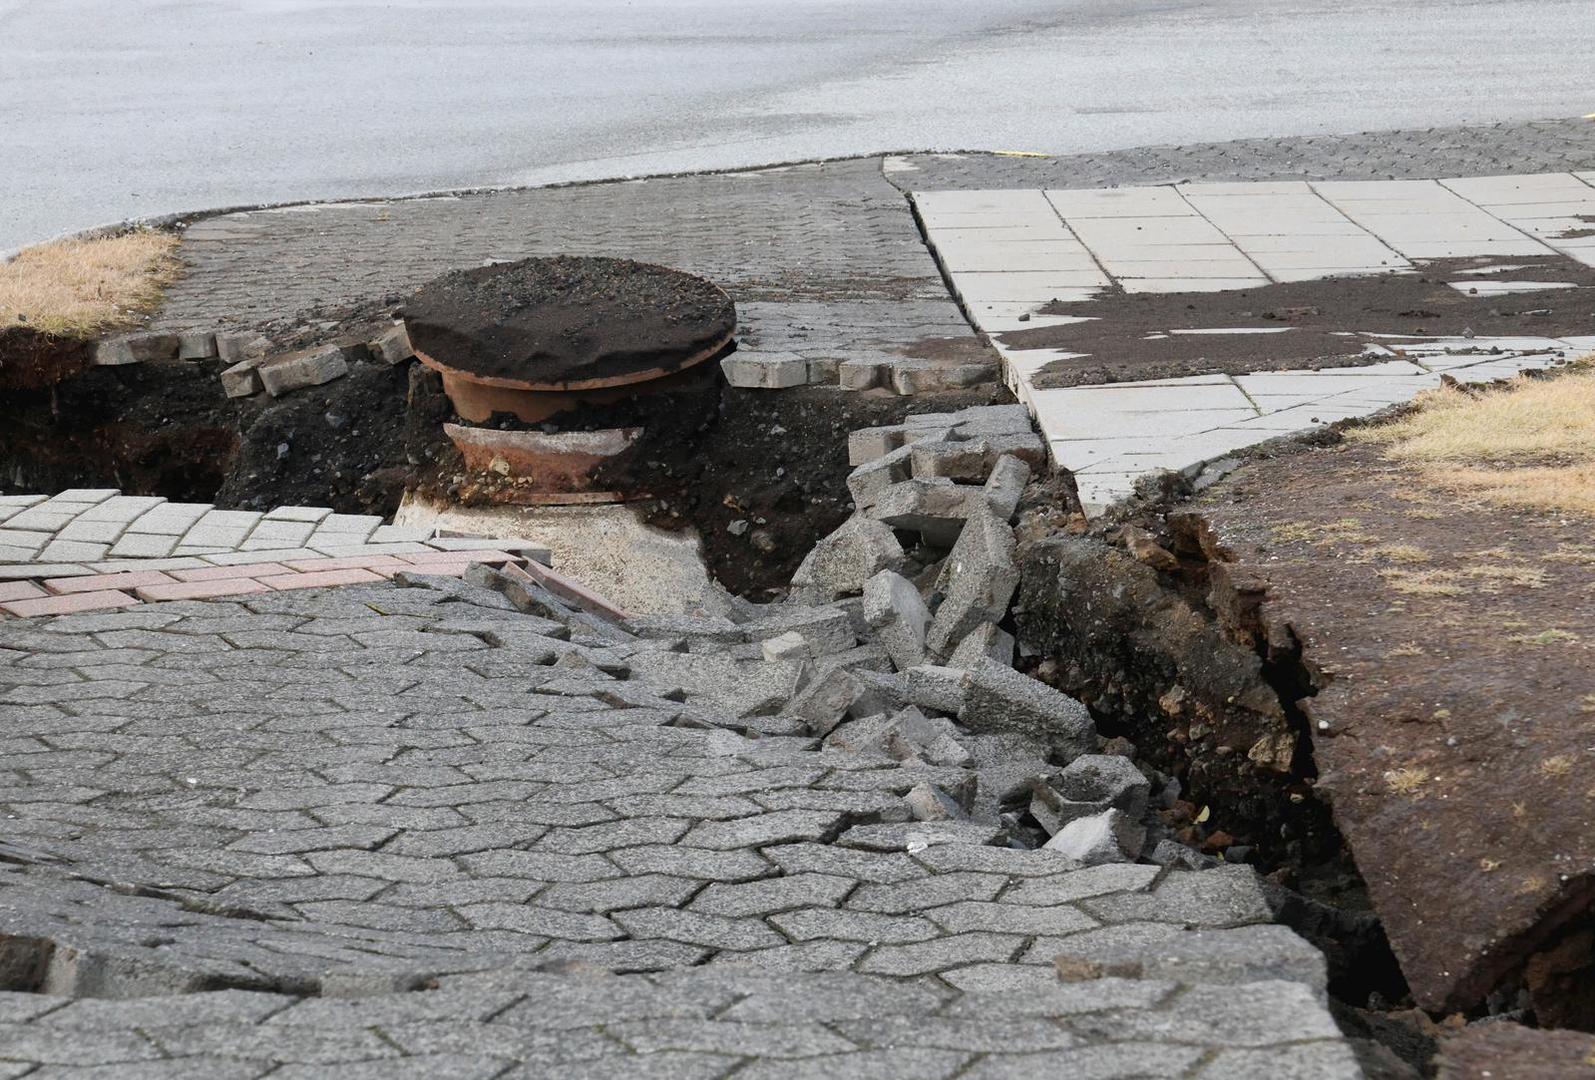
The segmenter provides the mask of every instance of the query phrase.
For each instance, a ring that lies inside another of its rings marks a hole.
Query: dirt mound
[[[76,338],[48,334],[29,327],[0,327],[0,390],[12,391],[35,390],[52,386],[83,371],[88,366],[93,343]]]
[[[414,346],[444,365],[479,376],[513,379],[539,385],[560,385],[599,379],[621,381],[651,371],[670,372],[724,341],[736,326],[732,301],[712,283],[681,271],[617,258],[560,256],[527,260],[447,273],[419,290],[405,306],[405,321]]]

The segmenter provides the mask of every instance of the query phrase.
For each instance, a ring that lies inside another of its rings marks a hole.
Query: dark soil
[[[116,486],[130,493],[159,495],[177,501],[209,501],[224,506],[328,505],[343,511],[392,515],[409,478],[444,442],[439,423],[416,425],[409,417],[435,409],[435,401],[408,405],[407,371],[362,359],[362,349],[350,348],[350,375],[323,386],[302,390],[276,401],[264,395],[229,400],[221,391],[218,361],[149,363],[112,367],[87,366],[80,355],[67,351],[68,362],[54,365],[48,385],[6,389],[0,397],[0,480],[9,489],[49,491],[78,486]],[[18,352],[14,336],[0,342],[0,371],[22,369],[16,358],[39,356],[38,350]]]
[[[1569,515],[1506,510],[1436,488],[1368,443],[1347,443],[1260,460],[1204,493],[1186,512],[1214,537],[1209,546],[1228,578],[1253,582],[1260,590],[1252,626],[1234,628],[1265,647],[1289,638],[1312,685],[1299,704],[1319,772],[1316,790],[1329,798],[1420,1003],[1431,1009],[1466,1009],[1525,973],[1543,1022],[1595,1027],[1595,953],[1578,928],[1595,919],[1595,836],[1589,828],[1595,786],[1589,779],[1590,714],[1595,705],[1595,665],[1588,660],[1595,624],[1588,598],[1595,553],[1588,522]]]
[[[1049,303],[1044,313],[1088,317],[1096,321],[1007,332],[997,336],[1009,348],[1046,348],[1089,354],[1046,364],[1033,381],[1038,388],[1175,377],[1216,372],[1235,374],[1291,368],[1338,367],[1367,363],[1363,347],[1375,343],[1399,352],[1401,341],[1367,337],[1375,333],[1423,337],[1558,336],[1586,333],[1595,316],[1595,291],[1549,290],[1492,296],[1466,295],[1447,286],[1446,281],[1557,281],[1595,287],[1595,269],[1561,256],[1517,259],[1458,259],[1430,262],[1421,273],[1323,279],[1212,293],[1132,294],[1114,291],[1088,301]],[[1289,326],[1288,332],[1264,335],[1171,334],[1174,330]],[[1459,272],[1494,265],[1518,268],[1460,277]]]
[[[28,327],[9,326],[0,329],[0,392],[34,390],[52,386],[81,372],[88,366],[93,350],[93,343],[79,339],[47,334]]]
[[[636,446],[595,473],[594,489],[623,491],[648,496],[648,522],[664,529],[695,528],[700,534],[709,571],[727,589],[753,600],[766,601],[784,592],[797,565],[819,539],[838,527],[852,512],[848,490],[847,433],[858,428],[897,423],[910,413],[950,410],[1011,400],[1006,391],[995,386],[909,398],[878,391],[859,393],[828,387],[802,387],[775,392],[727,387],[711,366],[704,381],[666,393],[640,394],[610,406],[589,405],[563,413],[537,428],[541,430],[586,430],[640,426],[646,431]],[[464,492],[488,493],[481,478],[460,476],[458,455],[449,446],[438,468],[421,485],[455,500]]]
[[[652,370],[671,371],[726,338],[735,328],[735,310],[726,295],[708,281],[678,270],[616,258],[558,256],[449,272],[420,289],[405,305],[404,315],[413,345],[441,363],[469,373],[546,385],[625,377]]]

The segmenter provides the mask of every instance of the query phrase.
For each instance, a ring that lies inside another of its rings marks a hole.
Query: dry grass
[[[1394,423],[1352,432],[1351,438],[1383,444],[1388,458],[1417,467],[1424,481],[1503,507],[1595,515],[1595,372],[1584,366],[1555,379],[1516,379],[1508,388],[1480,393],[1445,387],[1420,396],[1416,410]]]
[[[142,230],[111,237],[57,242],[23,250],[10,262],[0,263],[0,329],[21,325],[56,335],[85,336],[129,325],[138,314],[151,310],[159,303],[164,287],[176,277],[179,266],[174,254],[179,239],[171,234]]]

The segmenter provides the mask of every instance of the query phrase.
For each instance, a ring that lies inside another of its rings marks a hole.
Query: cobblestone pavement
[[[1323,1008],[1324,960],[1308,944],[1277,925],[1249,867],[1184,872],[1127,863],[1086,868],[1054,852],[994,847],[1003,830],[971,822],[912,822],[903,796],[916,783],[1002,785],[1035,765],[1007,735],[967,736],[970,763],[956,768],[825,746],[758,708],[795,664],[736,660],[723,641],[640,638],[587,620],[566,624],[516,612],[501,595],[455,579],[400,576],[397,582],[0,623],[4,839],[0,844],[0,972],[18,993],[0,994],[0,1061],[17,1063],[5,1076],[101,1075],[72,1068],[118,1064],[105,1075],[258,1075],[277,1062],[306,1068],[410,1056],[415,1075],[484,1075],[579,1061],[595,1075],[720,1076],[755,1058],[753,1075],[1034,1076],[1065,1066],[1083,1075],[1275,1076],[1292,1063],[1317,1077],[1358,1075]],[[1142,977],[1060,984],[1051,965],[1063,953],[1099,974]],[[596,967],[625,974],[591,984],[579,977]],[[1222,992],[1177,991],[1173,984],[1227,984]],[[619,1073],[605,1057],[648,1054]]]

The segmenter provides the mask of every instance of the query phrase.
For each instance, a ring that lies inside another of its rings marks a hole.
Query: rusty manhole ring
[[[405,307],[405,322],[418,358],[443,376],[445,390],[462,418],[480,423],[496,412],[508,412],[531,424],[583,401],[607,401],[657,388],[643,385],[670,380],[722,352],[730,343],[736,326],[734,304],[722,289],[705,279],[675,269],[618,258],[561,256],[525,260],[448,273],[418,290]]]

